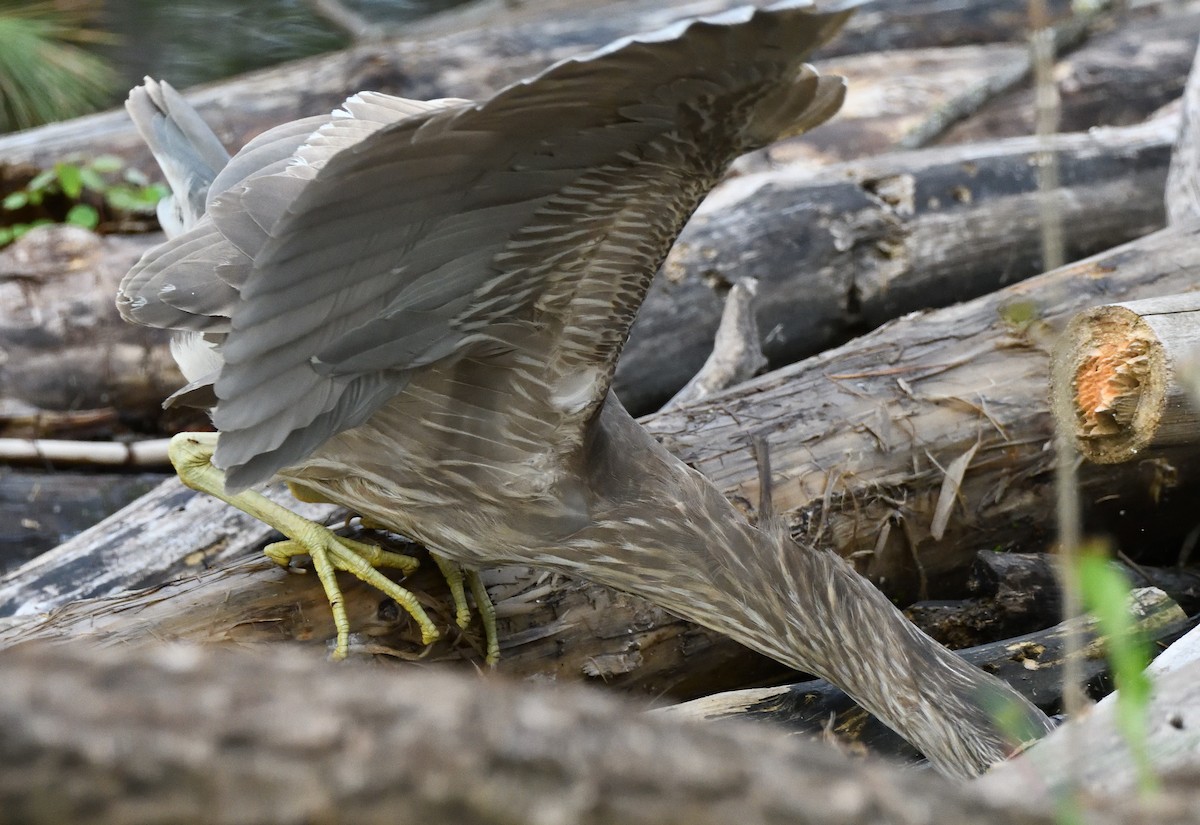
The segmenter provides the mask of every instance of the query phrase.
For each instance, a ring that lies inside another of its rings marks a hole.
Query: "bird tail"
[[[173,193],[158,204],[158,217],[168,236],[175,237],[190,229],[204,213],[209,185],[229,160],[229,155],[220,141],[191,105],[170,84],[147,77],[142,85],[132,89],[126,103],[126,108],[138,131],[150,148]]]

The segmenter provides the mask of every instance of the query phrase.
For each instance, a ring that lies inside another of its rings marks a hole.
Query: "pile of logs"
[[[1187,632],[1200,614],[1200,574],[1182,567],[1200,533],[1192,501],[1200,484],[1195,418],[1186,410],[1200,380],[1183,316],[1200,308],[1186,293],[1200,281],[1199,137],[1200,103],[1161,108],[1181,95],[1200,35],[1200,7],[1166,2],[1078,13],[1067,0],[1043,1],[1061,53],[1055,69],[1062,133],[1034,138],[1027,0],[875,0],[815,62],[851,80],[845,112],[825,128],[743,159],[693,218],[660,272],[620,364],[617,392],[667,448],[713,479],[753,519],[763,485],[755,445],[770,451],[772,505],[798,538],[843,554],[926,629],[1053,711],[1061,700],[1061,662],[1075,654],[1097,695],[1111,688],[1102,656],[1062,648],[1068,626],[1097,639],[1086,619],[1061,622],[1061,593],[1048,556],[1055,540],[1055,415],[1089,457],[1077,470],[1086,529],[1108,535],[1127,560],[1139,629],[1161,648]],[[156,812],[190,809],[186,785],[262,812],[237,821],[383,818],[484,822],[504,811],[514,821],[713,822],[803,808],[812,822],[1052,822],[1046,796],[1070,779],[1044,766],[1069,762],[1052,736],[1037,769],[1045,786],[1030,790],[1020,761],[972,789],[741,727],[698,728],[672,716],[764,718],[857,748],[916,758],[830,685],[802,681],[779,666],[633,597],[533,569],[483,571],[500,620],[503,674],[516,679],[600,683],[645,705],[696,699],[648,720],[593,694],[474,684],[461,664],[480,660],[477,631],[454,632],[426,651],[404,614],[365,585],[343,580],[356,653],[406,660],[397,668],[329,667],[320,662],[334,629],[316,576],[288,575],[260,555],[268,529],[170,479],[113,516],[0,576],[0,821],[78,816],[73,797],[20,795],[74,765],[81,796],[110,797],[113,821],[139,821],[110,781],[139,783]],[[117,280],[159,236],[105,237],[61,227],[35,232],[0,253],[0,436],[65,438],[196,424],[161,419],[157,404],[181,382],[160,335],[122,324],[111,304]],[[721,0],[512,4],[495,1],[429,21],[410,34],[198,89],[188,96],[232,147],[280,121],[330,109],[359,87],[416,97],[481,96],[561,58],[632,32],[729,5]],[[150,174],[151,162],[121,111],[0,138],[0,187],[13,187],[70,153],[114,153]],[[718,394],[655,411],[704,365],[733,285],[754,278],[753,310],[771,372]],[[1164,747],[1164,768],[1200,775],[1195,664],[1164,678],[1153,708],[1153,736],[1191,737]],[[1160,822],[1186,821],[1200,800],[1185,782],[1151,808],[1133,797],[1086,808],[1099,823],[1151,812]],[[454,626],[433,564],[407,581],[442,627]],[[0,543],[25,544],[57,514],[25,501]],[[1056,214],[1067,265],[1044,272],[1041,214]],[[0,470],[0,490],[21,497],[55,481],[16,467]],[[1130,770],[1110,761],[1087,777],[1091,791],[1125,789]],[[346,515],[268,487],[268,495],[319,521],[340,522]],[[1085,723],[1100,740],[1113,736],[1112,712],[1099,710]],[[82,483],[95,492],[130,477],[95,473]],[[242,747],[245,755],[208,774],[212,755]],[[194,750],[172,749],[161,728],[195,738]],[[1058,188],[1038,190],[1047,156],[1053,158]],[[205,642],[205,650],[159,648],[163,641]],[[128,759],[102,755],[117,740]],[[415,658],[440,672],[412,674]],[[324,755],[302,766],[294,751]]]

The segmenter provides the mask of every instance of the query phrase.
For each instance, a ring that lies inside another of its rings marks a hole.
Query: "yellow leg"
[[[470,611],[466,599],[464,587],[464,572],[462,567],[450,560],[442,557],[437,553],[430,554],[442,573],[449,587],[452,599],[456,609],[456,624],[464,630],[470,623]]]
[[[230,495],[225,489],[223,473],[210,462],[218,440],[215,433],[183,433],[171,438],[169,456],[182,482],[190,488],[212,495],[262,521],[287,536],[288,540],[268,547],[265,552],[271,559],[285,566],[293,555],[308,554],[329,599],[337,632],[337,642],[332,658],[343,659],[348,654],[349,624],[342,594],[335,575],[336,569],[349,572],[393,598],[420,626],[424,643],[429,644],[438,638],[439,633],[412,593],[388,579],[376,570],[377,566],[398,568],[410,572],[418,566],[415,559],[336,535],[330,529],[304,518],[252,490]]]
[[[465,570],[465,576],[480,615],[481,622],[484,628],[486,645],[486,655],[485,660],[488,665],[493,666],[498,663],[500,656],[495,608],[485,588],[478,572],[474,570]]]
[[[469,587],[479,612],[484,631],[486,647],[485,661],[489,665],[497,664],[500,657],[495,613],[495,609],[477,572],[463,568],[458,564],[432,551],[430,555],[438,566],[449,587],[456,614],[456,624],[465,630],[470,622],[470,609],[466,599],[464,581]],[[388,526],[367,516],[360,516],[360,523],[367,529],[390,530]],[[303,500],[322,500],[309,491],[297,496]],[[288,484],[296,494],[296,486]]]

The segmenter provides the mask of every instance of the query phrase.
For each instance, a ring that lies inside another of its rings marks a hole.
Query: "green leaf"
[[[99,223],[99,213],[95,208],[87,204],[75,204],[68,212],[65,218],[65,223],[90,229],[94,229]]]
[[[58,163],[55,168],[63,193],[72,200],[77,200],[82,193],[83,185],[81,171],[79,167],[72,164]]]
[[[158,202],[166,193],[166,187],[156,184],[139,188],[122,185],[110,187],[105,194],[106,200],[112,208],[123,212],[142,213],[153,213]]]
[[[80,170],[80,176],[84,188],[94,192],[102,194],[110,187],[108,183],[93,167],[82,167]]]
[[[134,212],[139,210],[140,202],[134,189],[126,186],[116,186],[108,189],[105,194],[106,202],[115,210],[126,212]]]
[[[27,192],[23,190],[18,190],[7,195],[3,200],[2,205],[5,210],[13,211],[24,207],[29,201],[29,196]]]
[[[1147,712],[1153,685],[1144,670],[1150,659],[1146,641],[1138,634],[1136,623],[1127,607],[1130,583],[1123,571],[1109,562],[1106,556],[1095,548],[1082,548],[1084,552],[1077,562],[1081,594],[1084,606],[1095,616],[1101,631],[1106,638],[1106,651],[1118,692],[1115,721],[1132,754],[1140,791],[1144,793],[1153,792],[1157,786],[1147,749]]]
[[[99,155],[91,161],[87,168],[91,169],[98,173],[111,174],[120,171],[124,164],[120,158],[113,155]]]
[[[0,227],[0,247],[6,246],[14,240],[15,240],[15,235],[11,227]]]
[[[50,169],[40,171],[26,186],[26,189],[31,192],[43,192],[57,180],[56,170]]]
[[[127,168],[121,177],[127,182],[139,186],[146,186],[149,182],[148,178],[141,172],[134,168]]]

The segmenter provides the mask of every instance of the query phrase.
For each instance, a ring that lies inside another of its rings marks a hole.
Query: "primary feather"
[[[734,158],[788,131],[805,131],[833,114],[841,103],[844,82],[818,76],[802,59],[836,31],[846,13],[815,14],[807,2],[785,2],[764,11],[745,8],[616,43],[590,55],[561,62],[533,79],[512,85],[481,104],[456,99],[423,103],[368,92],[354,96],[333,116],[283,125],[250,142],[209,184],[205,212],[186,233],[146,256],[121,287],[121,310],[138,322],[208,334],[223,362],[212,383],[213,419],[222,436],[215,460],[236,490],[302,461],[331,436],[364,422],[423,371],[449,369],[458,361],[501,353],[505,365],[520,351],[555,424],[555,449],[565,454],[581,446],[583,428],[607,396],[617,356],[650,280],[684,221]],[[804,16],[804,26],[780,24],[785,16]]]

